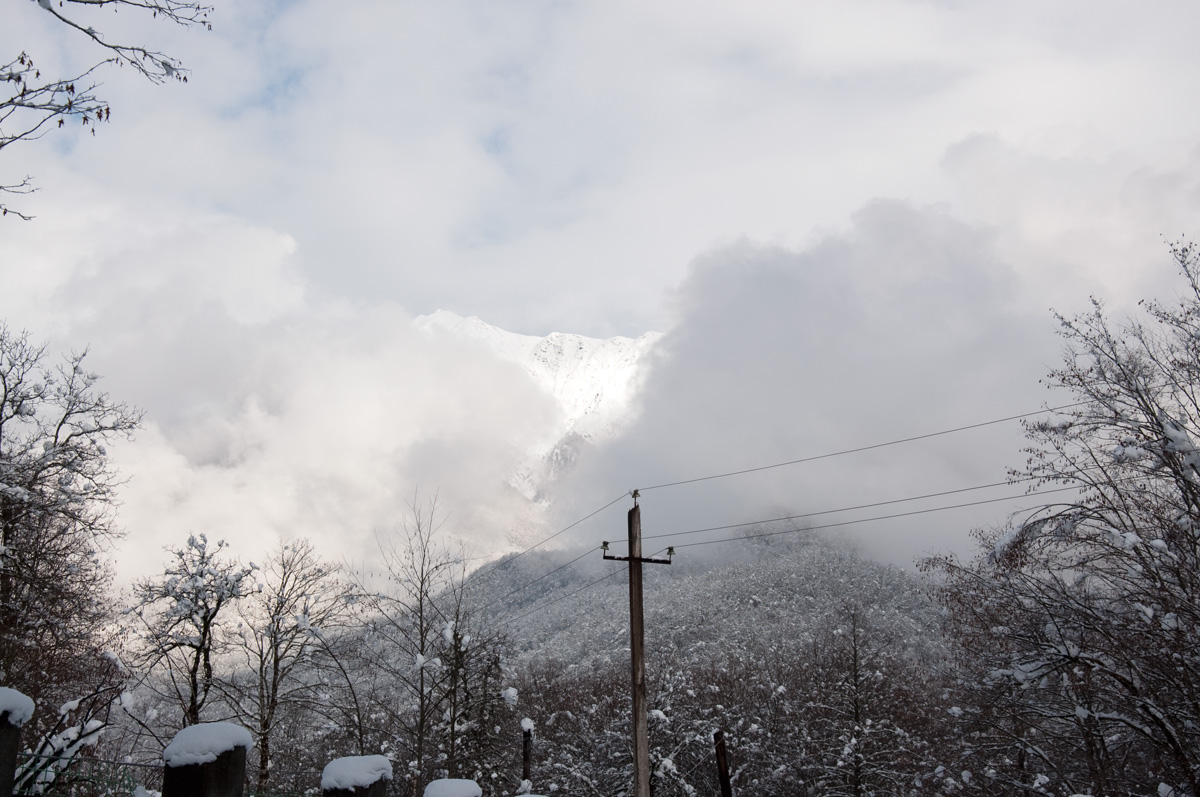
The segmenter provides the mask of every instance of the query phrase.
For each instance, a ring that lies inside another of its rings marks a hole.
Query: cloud
[[[1036,296],[1026,295],[1012,268],[995,256],[992,234],[938,211],[895,201],[876,201],[857,212],[849,229],[802,250],[743,241],[716,249],[697,259],[674,301],[678,318],[645,384],[639,420],[625,438],[605,448],[578,476],[574,489],[588,496],[571,507],[577,512],[629,489],[749,468],[903,438],[1038,409],[1049,397],[1037,383],[1057,353],[1052,323]],[[1005,480],[1005,468],[1021,464],[1019,426],[1013,424],[768,471],[643,492],[645,533],[707,527],[902,498]],[[930,517],[863,526],[862,535],[877,554],[904,561],[933,546],[965,548],[968,528],[1004,518],[1001,508]],[[579,537],[622,538],[619,520],[616,529],[602,532],[593,523]],[[982,499],[1021,491],[1021,487],[976,495]],[[927,502],[879,510],[886,513],[932,505]],[[844,520],[843,515],[814,519],[813,523]]]
[[[255,540],[281,529],[326,536],[361,552],[373,530],[393,524],[412,488],[442,488],[460,533],[484,541],[536,522],[499,487],[521,441],[544,434],[551,409],[526,383],[476,351],[413,336],[408,318],[441,307],[523,333],[640,334],[650,328],[671,332],[646,390],[641,424],[562,487],[565,507],[589,509],[636,485],[768,462],[1024,410],[1043,401],[1035,380],[1058,358],[1046,308],[1074,309],[1094,290],[1118,306],[1171,289],[1158,238],[1189,231],[1200,194],[1196,152],[1200,110],[1185,101],[1196,69],[1195,3],[1165,2],[1131,16],[1123,3],[958,2],[534,3],[502,8],[471,2],[243,3],[218,3],[212,33],[181,29],[140,15],[98,13],[98,29],[178,55],[194,70],[187,85],[155,86],[119,69],[101,75],[115,114],[94,136],[69,128],[3,154],[5,174],[33,174],[43,191],[20,202],[40,218],[31,225],[4,224],[0,252],[5,319],[62,349],[88,345],[111,393],[148,409],[148,430],[119,455],[131,481],[123,515],[131,535],[121,566],[188,529]],[[1019,439],[954,437],[920,448],[680,489],[668,517],[684,525],[861,502],[864,495],[910,495],[931,485],[981,482],[1014,463]],[[0,44],[54,71],[91,65],[89,52],[33,3],[16,3]],[[924,535],[913,520],[893,551],[960,539],[965,516]],[[648,524],[659,497],[645,497]]]
[[[194,69],[188,86],[154,86],[112,69],[104,77],[117,112],[96,138],[54,136],[74,185],[86,180],[124,198],[149,197],[178,213],[227,213],[290,236],[300,245],[296,266],[317,289],[367,303],[382,295],[420,314],[442,307],[526,333],[636,334],[667,322],[659,297],[678,283],[695,253],[739,236],[805,247],[875,196],[894,196],[928,204],[947,200],[948,180],[939,166],[948,146],[991,132],[1022,152],[1076,151],[1101,159],[1119,151],[1150,165],[1178,139],[1194,142],[1199,116],[1184,102],[1196,58],[1182,36],[1198,13],[1193,4],[1175,2],[1144,9],[1135,21],[1119,3],[1009,3],[998,9],[978,4],[897,2],[727,4],[533,3],[502,10],[470,2],[419,4],[358,0],[337,5],[308,1],[283,4],[219,3],[212,33],[182,30],[133,15],[101,15],[113,30],[179,55]],[[34,3],[18,9],[29,44],[50,59],[72,48]]]
[[[248,362],[230,361],[226,381],[241,383],[237,401],[223,407],[207,406],[207,394],[201,392],[169,426],[156,413],[136,443],[119,449],[118,464],[133,477],[125,492],[124,520],[131,537],[121,564],[131,573],[146,565],[144,557],[131,556],[139,547],[173,543],[191,530],[229,539],[242,555],[255,556],[280,534],[310,536],[327,555],[354,561],[370,558],[376,533],[386,534],[398,527],[415,492],[439,495],[453,515],[446,531],[486,554],[505,546],[519,521],[522,502],[504,484],[523,451],[522,443],[552,421],[552,409],[523,376],[483,354],[416,336],[407,313],[396,310],[332,314],[278,326],[269,336],[252,339]]]
[[[18,227],[5,250],[35,252],[41,260],[74,264],[48,277],[27,276],[26,302],[10,321],[48,339],[51,352],[91,347],[90,361],[110,395],[146,410],[146,427],[133,442],[113,446],[115,464],[130,480],[122,492],[121,522],[129,534],[117,556],[122,579],[155,569],[165,545],[177,544],[193,531],[228,540],[246,558],[255,558],[279,536],[310,536],[327,555],[361,561],[373,551],[374,536],[398,527],[416,490],[427,496],[438,491],[451,516],[446,532],[465,541],[480,554],[494,553],[523,531],[530,508],[505,482],[529,447],[556,425],[555,408],[523,372],[476,347],[418,333],[407,310],[386,300],[367,305],[321,294],[294,267],[298,253],[292,237],[221,215],[181,221],[102,208],[66,223]],[[0,278],[19,282],[25,272],[15,260],[1,257]]]
[[[1164,241],[1194,232],[1194,221],[1200,208],[1200,149],[1195,143],[1147,161],[1128,152],[1099,157],[1077,152],[1056,152],[1051,148],[1022,148],[992,133],[970,136],[947,149],[942,166],[953,181],[955,206],[959,214],[996,231],[998,253],[1015,267],[1028,290],[1046,296],[1046,304],[1065,309],[1078,305],[1090,294],[1124,303],[1138,297],[1162,295],[1171,289],[1174,272],[1163,267]]]

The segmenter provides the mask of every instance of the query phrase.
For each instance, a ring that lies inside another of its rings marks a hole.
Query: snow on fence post
[[[382,755],[369,756],[352,756],[335,759],[324,768],[322,775],[321,786],[324,797],[385,797],[389,783],[394,776],[390,761]]]
[[[523,735],[522,778],[523,782],[531,780],[531,765],[533,734],[534,724],[532,719],[526,717],[521,720],[521,724]]]
[[[483,793],[481,788],[475,780],[465,779],[438,779],[427,784],[422,797],[482,797]]]
[[[247,752],[253,745],[253,739],[249,731],[239,725],[228,723],[201,723],[180,730],[164,751],[164,776],[162,797],[240,797],[244,794],[245,764]]]
[[[32,716],[34,709],[34,701],[17,690],[6,687],[0,687],[0,797],[11,797],[15,781],[16,761],[20,745],[20,727]]]

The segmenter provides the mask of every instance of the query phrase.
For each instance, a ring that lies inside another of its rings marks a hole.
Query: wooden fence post
[[[35,707],[33,700],[15,689],[0,686],[0,797],[11,797],[15,785],[16,763],[20,745],[20,728],[33,714]]]
[[[231,723],[204,723],[181,729],[164,751],[164,764],[163,797],[244,797],[246,752],[253,746],[253,739],[246,729]]]
[[[15,781],[16,761],[20,743],[20,726],[9,721],[9,713],[5,712],[0,718],[0,797],[11,797]]]
[[[726,748],[723,731],[717,730],[713,735],[722,797],[732,797],[732,791],[727,759],[726,754]]]
[[[531,781],[531,765],[534,722],[528,718],[523,718],[521,722],[523,737],[522,776],[522,781]]]

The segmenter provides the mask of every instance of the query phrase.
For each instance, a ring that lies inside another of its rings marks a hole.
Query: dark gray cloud
[[[855,213],[851,228],[802,251],[744,241],[717,249],[697,259],[674,301],[678,317],[645,384],[639,420],[624,437],[599,453],[570,486],[595,502],[628,489],[832,452],[1033,410],[1050,398],[1037,384],[1058,350],[1052,320],[1037,297],[1024,295],[1012,269],[996,257],[991,235],[940,212],[893,201],[878,201]],[[1006,467],[1021,463],[1019,426],[1005,426],[763,472],[646,492],[643,499],[645,517],[654,529],[694,528],[887,500],[1004,480]],[[962,545],[969,527],[1004,517],[999,507],[863,527],[863,536],[883,555],[904,560],[930,545]],[[621,537],[619,518],[615,532],[588,528],[581,537]],[[1019,488],[979,494],[981,498],[1019,492]]]

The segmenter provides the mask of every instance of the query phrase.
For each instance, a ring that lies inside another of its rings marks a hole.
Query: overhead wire
[[[840,527],[858,524],[913,516],[995,503],[1017,500],[1028,497],[1074,491],[1081,489],[1073,486],[1003,497],[912,511],[844,521],[814,526],[808,526],[721,539],[680,544],[672,547],[681,548],[747,540]],[[761,523],[751,522],[743,525],[760,525]]]
[[[911,502],[932,498],[952,495],[1041,480],[1040,476],[1028,477],[907,497],[819,511],[696,529],[643,536],[643,540],[660,539],[785,521],[796,520]],[[916,512],[881,516],[881,518],[902,517],[908,515],[954,508],[966,507],[987,503],[993,503],[1067,490],[1080,489],[1077,485],[1058,490],[1034,491],[1007,497],[923,510]],[[1096,466],[1089,466],[1081,470],[1094,470]],[[826,528],[827,526],[811,526],[805,528]]]
[[[524,550],[512,556],[496,561],[490,570],[485,571],[482,567],[462,582],[461,587],[465,587],[482,575],[494,572],[501,566],[512,562],[541,546],[607,509],[626,497],[628,493],[623,493],[604,505],[568,525]]]
[[[561,596],[557,597],[531,609],[514,618],[497,623],[498,626],[504,626],[509,625],[531,615],[565,599],[625,572],[624,570],[617,569]],[[659,553],[665,552],[665,548],[651,555],[651,557],[655,556]]]
[[[534,584],[547,578],[577,562],[581,559],[601,549],[599,545],[586,551],[575,558],[552,570],[520,586],[497,599],[497,602],[501,602]]]
[[[637,488],[641,492],[759,472],[799,464],[923,440],[989,426],[1080,406],[1088,402],[1074,403],[1006,417],[869,445],[795,459],[787,461],[675,481]]]
[[[620,495],[593,511],[517,554],[497,562],[488,571],[481,568],[463,582],[463,588],[482,576],[494,573],[502,566],[527,554],[607,509],[634,492],[642,492],[753,473],[924,440],[990,426],[1081,406],[1088,402],[1076,402],[933,432],[766,465],[641,487]],[[659,539],[804,518],[907,502],[984,489],[1029,480],[1023,479],[1015,482],[997,482],[992,484],[931,493],[925,495],[864,504],[858,506],[693,530],[645,536],[644,540]],[[812,527],[796,531],[844,526],[856,523],[895,518],[1016,499],[1023,496],[1011,496],[1004,498],[988,500]],[[566,563],[513,589],[498,600],[503,601],[512,596],[562,570],[600,548],[596,547],[588,550]],[[718,542],[707,541],[676,546],[681,547]],[[788,531],[754,536],[770,536]],[[611,574],[580,589],[608,578]],[[1045,493],[1026,493],[1025,496]]]
[[[908,497],[875,502],[839,508],[726,525],[643,536],[642,540],[658,539],[754,525],[792,520],[804,519],[826,515],[872,508],[976,491],[1036,480],[1037,476],[1021,479],[995,482],[988,484],[943,491]]]
[[[989,484],[925,494],[923,495],[808,513],[684,531],[642,536],[643,541],[735,528],[746,526],[800,519],[877,507],[992,488],[1027,480],[997,482]],[[501,602],[531,586],[557,573],[582,559],[586,556],[601,549],[600,546],[596,546],[554,569],[517,587],[496,600]]]
[[[783,530],[675,545],[675,549],[731,542],[742,542],[755,539],[807,532],[932,513],[1016,500],[1039,495],[1047,495],[1078,490],[1077,486],[1054,489],[995,498],[893,514]],[[625,572],[621,570],[615,570],[565,594],[533,608],[512,619],[499,622],[499,626],[509,625]],[[778,521],[778,519],[753,521],[710,529],[701,529],[677,533],[682,534],[755,525]],[[647,558],[652,558],[668,549],[663,548]],[[654,535],[658,538],[671,535]],[[594,553],[595,548],[586,553]]]

